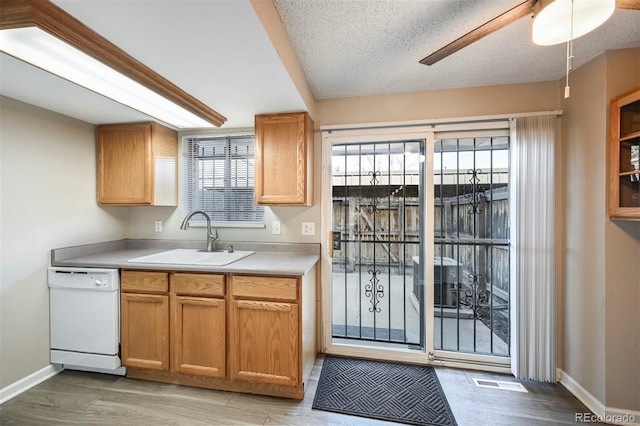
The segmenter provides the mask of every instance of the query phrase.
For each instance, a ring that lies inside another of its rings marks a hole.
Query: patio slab
[[[413,293],[413,276],[376,274],[377,282],[373,279],[373,274],[343,273],[333,273],[333,307],[332,318],[334,330],[343,333],[346,325],[349,337],[361,334],[372,339],[374,329],[376,339],[387,340],[390,333],[392,339],[401,339],[405,332],[407,341],[420,343],[420,318],[417,301]],[[470,310],[448,309],[444,310],[436,309],[433,317],[434,339],[434,348],[439,349],[484,354],[508,355],[508,344],[502,340],[480,320],[470,318]],[[373,284],[379,292],[376,296],[366,292],[367,287]],[[380,346],[375,342],[361,341],[363,345]]]

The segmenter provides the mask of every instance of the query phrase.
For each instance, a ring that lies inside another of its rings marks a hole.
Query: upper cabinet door
[[[610,105],[610,163],[609,172],[610,176],[609,215],[611,220],[631,220],[640,221],[640,87],[612,99]]]
[[[313,122],[306,112],[290,113],[257,115],[255,119],[255,200],[258,205],[300,205],[311,206],[313,202],[312,192],[313,188]]]
[[[97,174],[98,205],[164,205],[173,206],[177,205],[177,157],[178,145],[176,132],[156,123],[101,125],[97,127]]]

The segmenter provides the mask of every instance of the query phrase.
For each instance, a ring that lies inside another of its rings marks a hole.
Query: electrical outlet
[[[161,220],[156,220],[155,223],[155,232],[162,232],[163,230],[163,225]]]
[[[303,222],[302,225],[302,235],[312,236],[315,235],[315,222]]]
[[[281,222],[279,221],[273,221],[272,224],[272,234],[275,235],[280,235],[281,233]]]

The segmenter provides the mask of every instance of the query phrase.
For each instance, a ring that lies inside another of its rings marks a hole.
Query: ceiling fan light
[[[615,0],[563,0],[547,1],[539,0],[536,5],[536,12],[533,24],[532,37],[534,43],[545,46],[563,43],[586,34],[601,25],[610,18],[615,9]],[[573,31],[571,25],[572,9],[573,7]]]

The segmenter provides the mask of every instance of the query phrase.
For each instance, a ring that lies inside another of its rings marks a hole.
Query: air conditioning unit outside
[[[457,307],[458,303],[458,291],[461,286],[462,277],[461,264],[451,257],[434,257],[434,272],[433,276],[434,290],[434,306],[439,307]],[[420,303],[422,302],[423,287],[420,279],[419,258],[416,256],[412,258],[413,262],[413,293]]]
[[[461,264],[452,258],[446,257],[434,257],[434,291],[435,297],[434,302],[434,306],[455,307],[458,305],[458,293],[462,279]]]

